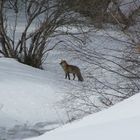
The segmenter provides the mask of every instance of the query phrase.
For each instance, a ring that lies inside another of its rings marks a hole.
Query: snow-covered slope
[[[26,137],[39,135],[42,134],[42,130],[44,132],[49,129],[55,128],[63,124],[69,119],[72,119],[67,116],[67,107],[64,103],[65,108],[60,108],[60,104],[56,103],[61,100],[63,102],[65,99],[65,95],[67,98],[67,93],[82,93],[86,93],[83,87],[87,87],[88,83],[88,70],[93,70],[94,68],[89,66],[89,64],[85,63],[79,59],[76,53],[71,52],[67,51],[62,47],[54,50],[50,52],[46,62],[43,66],[45,70],[41,70],[19,63],[13,59],[4,58],[0,58],[0,75],[1,79],[0,88],[0,139],[13,140],[17,139],[18,140]],[[87,45],[87,46],[100,49],[104,47],[112,46],[113,48],[117,47],[122,46],[118,41],[110,39],[105,35],[103,31],[91,34],[91,41]],[[60,59],[65,59],[71,64],[77,65],[81,70],[82,74],[84,78],[84,82],[78,82],[76,78],[76,80],[70,80],[64,79],[64,73],[62,69],[59,64]],[[113,32],[111,31],[113,35],[118,36],[118,32]],[[77,101],[73,103],[77,104]],[[112,77],[111,75],[111,80],[113,80]]]
[[[4,58],[0,58],[0,91],[0,127],[11,127],[15,125],[28,124],[28,125],[33,124],[40,122],[57,122],[61,119],[58,116],[57,110],[54,106],[54,102],[57,102],[61,96],[62,87],[67,83],[61,82],[59,80],[63,81],[62,78],[63,74],[59,75],[57,74],[58,72],[54,73],[54,72],[36,69],[26,65],[18,63],[16,60],[12,59]],[[56,67],[61,70],[61,68],[58,63]]]
[[[140,94],[138,94],[134,96],[120,103],[119,103],[112,107],[108,109],[95,114],[89,116],[78,122],[77,122],[63,126],[63,127],[47,133],[42,136],[34,138],[27,140],[67,140],[86,140],[84,139],[93,140],[139,140],[140,138],[140,113],[139,109],[140,103]]]

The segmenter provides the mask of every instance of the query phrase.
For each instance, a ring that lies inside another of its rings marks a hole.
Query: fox
[[[81,73],[79,68],[78,67],[73,65],[69,65],[66,60],[61,60],[60,64],[62,67],[65,73],[65,79],[67,79],[67,77],[70,81],[70,73],[74,74],[73,75],[73,81],[77,75],[78,81],[82,81],[80,82],[84,81],[84,80]]]

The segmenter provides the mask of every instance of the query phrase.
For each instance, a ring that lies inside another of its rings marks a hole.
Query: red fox
[[[77,66],[71,65],[68,64],[65,60],[61,60],[60,64],[62,67],[65,73],[65,79],[67,79],[67,76],[70,81],[70,73],[74,74],[73,75],[73,81],[75,78],[75,74],[77,77],[79,82],[80,81],[84,81],[84,80],[81,74],[80,70]]]

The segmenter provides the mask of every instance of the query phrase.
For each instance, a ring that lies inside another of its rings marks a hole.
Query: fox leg
[[[67,79],[68,75],[68,73],[65,73],[65,79]]]
[[[71,74],[67,73],[68,78],[70,81],[70,75]]]
[[[70,74],[69,73],[65,73],[65,79],[67,79],[67,76],[70,81]]]
[[[75,74],[73,72],[73,81],[75,78]]]

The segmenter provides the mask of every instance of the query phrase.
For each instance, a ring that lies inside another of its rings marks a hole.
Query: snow
[[[0,58],[0,78],[1,76],[0,93],[0,127],[4,127],[9,128],[13,127],[16,125],[24,125],[22,124],[34,125],[39,122],[45,122],[60,123],[61,111],[57,112],[57,108],[55,107],[54,103],[56,103],[62,95],[63,91],[60,81],[63,77],[59,76],[55,78],[57,74],[50,71],[46,71],[37,69],[34,68],[20,63],[13,59],[4,58]],[[60,65],[57,67],[61,69]]]
[[[0,58],[0,75],[1,79],[0,88],[0,139],[12,140],[16,138],[23,138],[32,136],[36,136],[61,125],[67,120],[66,114],[62,109],[58,108],[56,103],[60,100],[64,92],[68,86],[67,80],[64,79],[64,75],[63,71],[58,62],[55,64],[58,69],[58,71],[52,67],[47,70],[40,70],[20,63],[13,59],[7,58]],[[66,85],[63,89],[62,87]]]
[[[140,105],[140,93],[136,95],[119,103],[110,108],[95,114],[89,116],[79,121],[69,124],[66,125],[60,128],[54,130],[43,135],[39,137],[28,139],[26,140],[66,140],[64,139],[71,140],[86,140],[84,139],[93,140],[120,140],[130,140],[134,139],[135,140],[139,140],[140,138],[140,132],[139,134],[140,126],[140,110],[139,112],[138,108]]]

